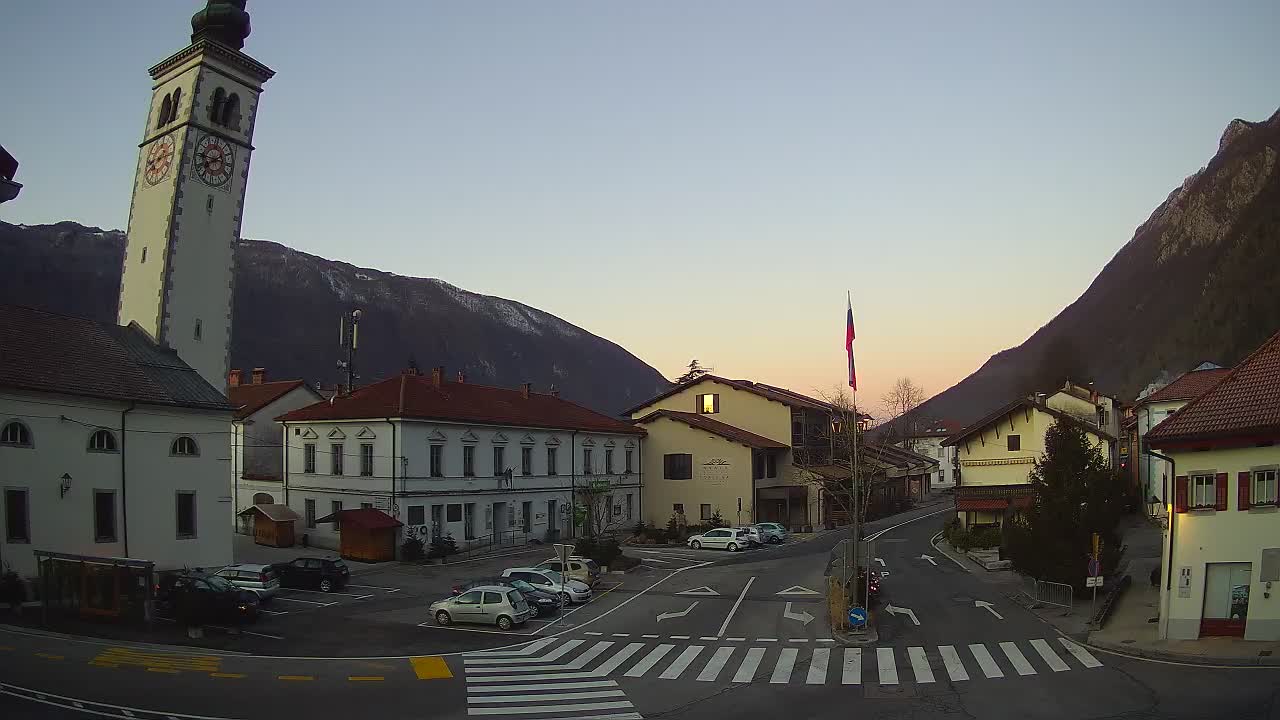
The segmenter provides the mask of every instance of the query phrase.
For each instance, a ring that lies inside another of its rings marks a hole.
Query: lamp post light
[[[63,498],[70,491],[73,478],[69,473],[64,473],[60,479],[60,484],[59,488],[60,492],[60,498]]]

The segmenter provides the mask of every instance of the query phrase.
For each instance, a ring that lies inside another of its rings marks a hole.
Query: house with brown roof
[[[231,485],[238,530],[245,534],[253,534],[252,515],[241,515],[242,511],[254,505],[270,505],[282,502],[283,465],[283,427],[274,419],[285,413],[313,404],[323,399],[321,394],[301,380],[266,381],[266,368],[256,367],[251,370],[249,382],[244,382],[243,370],[231,369],[228,379],[228,400],[235,409],[231,430]]]
[[[595,412],[550,393],[536,392],[527,384],[515,390],[446,379],[442,366],[423,376],[412,367],[403,374],[279,415],[285,436],[282,500],[303,517],[300,530],[312,545],[337,549],[340,545],[341,523],[318,520],[345,509],[373,508],[402,523],[401,538],[413,536],[426,541],[450,534],[461,547],[489,544],[517,544],[571,537],[586,516],[606,531],[634,524],[641,516],[642,466],[641,455],[645,429]],[[575,502],[584,510],[575,514]]]
[[[1280,506],[1277,492],[1280,481],[1280,336],[1278,332],[1201,394],[1147,432],[1147,445],[1168,458],[1173,479],[1172,500],[1165,533],[1159,631],[1161,638],[1186,639],[1218,635],[1238,636],[1248,640],[1280,641],[1280,531]]]
[[[1098,406],[1089,396],[1065,388],[1050,395],[1038,394],[1015,399],[946,439],[942,445],[956,448],[960,474],[956,492],[956,516],[966,528],[978,525],[1000,526],[1030,506],[1033,498],[1029,477],[1035,463],[1044,453],[1046,430],[1056,422],[1072,423],[1082,428],[1101,456],[1109,461],[1117,437],[1098,426],[1103,419]]]
[[[1204,394],[1229,373],[1230,369],[1206,362],[1179,376],[1168,384],[1138,398],[1134,404],[1130,434],[1137,439],[1129,444],[1140,449],[1150,430],[1188,403]],[[1157,515],[1169,497],[1168,491],[1173,476],[1169,462],[1148,454],[1135,454],[1131,451],[1129,461],[1135,465],[1138,483],[1145,504],[1156,509]]]
[[[931,419],[914,425],[906,431],[907,437],[895,444],[899,447],[935,460],[938,466],[926,479],[921,492],[926,493],[932,490],[955,488],[958,478],[958,467],[955,446],[945,446],[943,441],[963,428],[958,421],[946,419]]]
[[[690,523],[705,522],[718,512],[729,523],[779,522],[794,528],[824,524],[836,509],[824,500],[821,483],[808,481],[800,468],[832,466],[831,419],[839,410],[829,403],[787,389],[747,380],[738,380],[707,374],[673,387],[624,412],[648,432],[645,444],[645,522],[665,526],[672,514],[685,516]]]

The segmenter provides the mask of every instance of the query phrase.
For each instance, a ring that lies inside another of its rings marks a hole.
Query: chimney
[[[441,387],[445,370],[444,366],[437,366],[433,368],[432,375],[432,383],[433,387],[437,388]]]
[[[242,371],[239,369],[233,369],[229,371],[228,378],[228,383],[229,387],[237,387],[241,385],[242,381]]]
[[[456,381],[460,384],[465,383],[465,374],[463,370],[459,370],[456,375]]]
[[[531,390],[531,383],[523,383],[521,386],[521,394],[523,399],[529,399]]]
[[[251,372],[251,381],[253,385],[262,385],[265,379],[265,368],[259,367],[254,367]]]

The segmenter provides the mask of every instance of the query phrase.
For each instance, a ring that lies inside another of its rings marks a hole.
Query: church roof
[[[232,410],[226,398],[170,349],[159,346],[137,325],[123,326],[60,315],[24,306],[0,305],[0,387],[154,404],[217,410]]]

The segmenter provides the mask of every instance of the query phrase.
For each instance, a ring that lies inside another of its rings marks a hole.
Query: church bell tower
[[[131,205],[117,319],[123,326],[135,321],[159,343],[177,351],[178,356],[221,392],[226,393],[231,335],[234,250],[239,237],[259,95],[274,72],[241,51],[251,28],[245,0],[212,0],[192,17],[191,44],[150,69],[154,91],[142,139]]]

